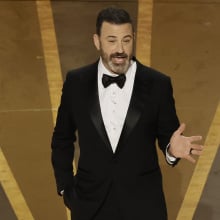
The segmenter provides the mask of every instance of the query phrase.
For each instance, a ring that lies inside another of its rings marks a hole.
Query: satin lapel
[[[138,72],[138,68],[137,71],[135,78],[133,90],[130,103],[126,117],[122,132],[119,141],[116,151],[116,153],[120,150],[123,145],[124,140],[126,140],[131,132],[134,128],[140,118],[141,115],[143,111],[143,109],[149,97],[150,83],[151,82],[147,80],[143,80],[142,75],[143,74],[147,74],[142,72]]]
[[[111,152],[113,152],[112,149],[104,124],[102,116],[101,111],[98,93],[97,76],[97,65],[96,68],[91,72],[92,76],[92,78],[89,83],[88,90],[89,109],[90,113],[91,119],[100,136],[107,147]]]

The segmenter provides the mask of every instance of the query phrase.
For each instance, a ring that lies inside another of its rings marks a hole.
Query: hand
[[[70,187],[66,187],[63,194],[63,198],[65,206],[70,210],[74,209],[73,208],[74,201],[76,200],[76,193],[74,187],[68,186]]]
[[[203,146],[198,144],[194,144],[193,142],[199,141],[203,138],[200,136],[194,136],[186,137],[182,135],[181,135],[185,129],[185,124],[181,124],[179,128],[174,132],[170,140],[170,144],[169,153],[173,156],[177,158],[183,158],[193,163],[197,162],[196,161],[192,156],[193,155],[201,155],[201,154],[203,150]]]

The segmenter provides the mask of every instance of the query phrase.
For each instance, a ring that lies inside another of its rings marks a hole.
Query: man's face
[[[120,24],[121,25],[116,24],[112,24],[107,22],[103,22],[101,29],[101,32],[99,37],[96,33],[94,36],[94,42],[96,47],[100,52],[103,62],[103,63],[108,70],[112,72],[117,74],[121,74],[126,73],[130,65],[130,59],[131,61],[133,55],[134,39],[134,35],[133,31],[132,26],[130,23]]]

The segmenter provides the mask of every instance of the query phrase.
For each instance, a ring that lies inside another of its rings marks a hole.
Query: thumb
[[[185,123],[182,123],[176,131],[175,133],[179,135],[181,135],[184,131],[186,127]]]

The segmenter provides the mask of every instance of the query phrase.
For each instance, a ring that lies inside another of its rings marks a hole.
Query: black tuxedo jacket
[[[105,201],[106,196],[112,188],[114,186],[117,203],[120,206],[121,214],[125,220],[144,220],[148,219],[161,220],[166,219],[166,208],[162,186],[162,180],[155,143],[157,139],[159,146],[165,155],[165,150],[172,134],[179,127],[179,122],[176,114],[170,78],[136,61],[137,63],[137,68],[131,100],[117,148],[114,154],[112,150],[104,125],[101,113],[98,94],[97,77],[97,70],[98,62],[88,66],[75,70],[69,72],[63,87],[61,102],[58,112],[57,120],[52,139],[52,160],[57,186],[58,193],[65,188],[65,194],[71,201],[70,207],[75,216],[74,220],[89,220],[93,219]],[[74,153],[74,143],[76,140],[76,131],[78,131],[78,140],[80,148],[80,155],[77,173],[74,177],[72,164]]]

